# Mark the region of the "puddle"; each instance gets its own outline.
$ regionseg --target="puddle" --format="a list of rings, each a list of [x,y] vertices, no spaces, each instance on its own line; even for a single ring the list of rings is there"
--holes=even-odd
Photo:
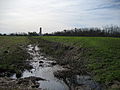
[[[92,80],[90,76],[84,76],[86,75],[82,76],[78,75],[74,75],[69,78],[65,78],[64,81],[64,83],[65,81],[70,90],[101,90],[103,89],[99,86],[101,85],[99,84],[93,80]]]
[[[89,76],[85,76],[75,75],[69,78],[63,79],[58,79],[58,78],[54,76],[54,72],[56,72],[60,70],[64,70],[65,69],[61,66],[56,64],[56,62],[54,61],[48,60],[50,59],[39,53],[40,49],[36,46],[29,45],[28,48],[28,53],[30,53],[33,57],[31,61],[30,59],[30,63],[33,67],[33,69],[29,70],[30,71],[26,70],[22,73],[22,77],[21,78],[29,77],[32,76],[39,77],[47,80],[45,81],[38,81],[39,85],[39,89],[40,88],[43,90],[101,90],[98,84],[92,80],[91,79]],[[15,74],[10,78],[16,79],[16,74]]]
[[[58,65],[52,65],[56,63],[55,61],[52,61],[42,55],[39,54],[39,49],[36,45],[35,47],[31,45],[28,46],[28,51],[33,57],[30,64],[33,66],[33,69],[29,70],[31,71],[26,70],[24,71],[21,78],[29,77],[31,76],[40,77],[44,79],[46,79],[46,81],[38,81],[40,84],[39,88],[42,88],[44,90],[69,90],[68,86],[65,84],[63,80],[60,80],[55,77],[53,73],[59,70],[60,70],[64,69],[60,66]],[[16,74],[15,74],[11,77],[14,79],[16,79]]]

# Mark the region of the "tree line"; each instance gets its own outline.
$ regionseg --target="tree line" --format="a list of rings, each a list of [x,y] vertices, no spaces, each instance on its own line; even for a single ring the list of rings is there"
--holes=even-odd
[[[0,36],[39,36],[39,34],[35,32],[29,32],[27,33],[15,33],[5,34],[1,34],[0,32]]]
[[[97,37],[120,37],[120,27],[116,25],[112,25],[108,26],[105,26],[101,28],[94,27],[90,28],[77,28],[69,30],[65,30],[56,32],[49,34],[47,33],[43,35],[48,36],[82,36]]]
[[[82,36],[97,37],[120,37],[120,27],[116,25],[108,25],[110,26],[105,26],[101,28],[96,27],[88,28],[77,28],[69,30],[58,31],[53,33],[47,33],[42,35],[45,36]],[[26,33],[22,32],[24,33],[17,33],[3,34],[0,33],[0,36],[39,36],[39,33],[34,32],[30,32]]]

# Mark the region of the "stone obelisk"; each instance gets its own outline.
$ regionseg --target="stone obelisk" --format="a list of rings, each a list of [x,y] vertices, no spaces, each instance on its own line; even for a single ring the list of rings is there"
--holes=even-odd
[[[42,27],[40,27],[39,35],[42,36]]]

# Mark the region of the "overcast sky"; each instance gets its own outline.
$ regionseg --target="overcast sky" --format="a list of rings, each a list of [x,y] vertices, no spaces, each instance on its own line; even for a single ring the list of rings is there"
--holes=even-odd
[[[38,32],[40,26],[43,27],[43,31],[44,33],[58,31],[66,29],[69,29],[77,27],[77,28],[82,27],[87,27],[96,26],[100,27],[104,25],[114,24],[116,25],[120,25],[120,0],[0,0],[0,33],[22,32],[34,31]]]

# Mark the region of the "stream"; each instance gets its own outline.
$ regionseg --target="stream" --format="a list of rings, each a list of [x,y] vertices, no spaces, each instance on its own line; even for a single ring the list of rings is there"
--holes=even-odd
[[[43,90],[101,90],[101,89],[98,83],[97,83],[92,80],[91,80],[90,76],[84,76],[74,75],[74,76],[70,78],[66,78],[66,80],[60,79],[58,79],[58,78],[54,76],[54,72],[56,72],[60,70],[64,70],[66,69],[61,66],[56,64],[56,61],[51,60],[47,57],[45,56],[41,53],[40,52],[40,48],[36,45],[28,45],[28,49],[27,47],[28,52],[32,57],[31,61],[30,59],[29,62],[30,60],[30,65],[34,66],[32,67],[34,68],[30,70],[26,70],[22,73],[22,77],[20,78],[24,78],[32,76],[39,77],[45,79],[44,81],[38,81],[40,90],[42,89]],[[17,79],[15,74],[10,78]]]

